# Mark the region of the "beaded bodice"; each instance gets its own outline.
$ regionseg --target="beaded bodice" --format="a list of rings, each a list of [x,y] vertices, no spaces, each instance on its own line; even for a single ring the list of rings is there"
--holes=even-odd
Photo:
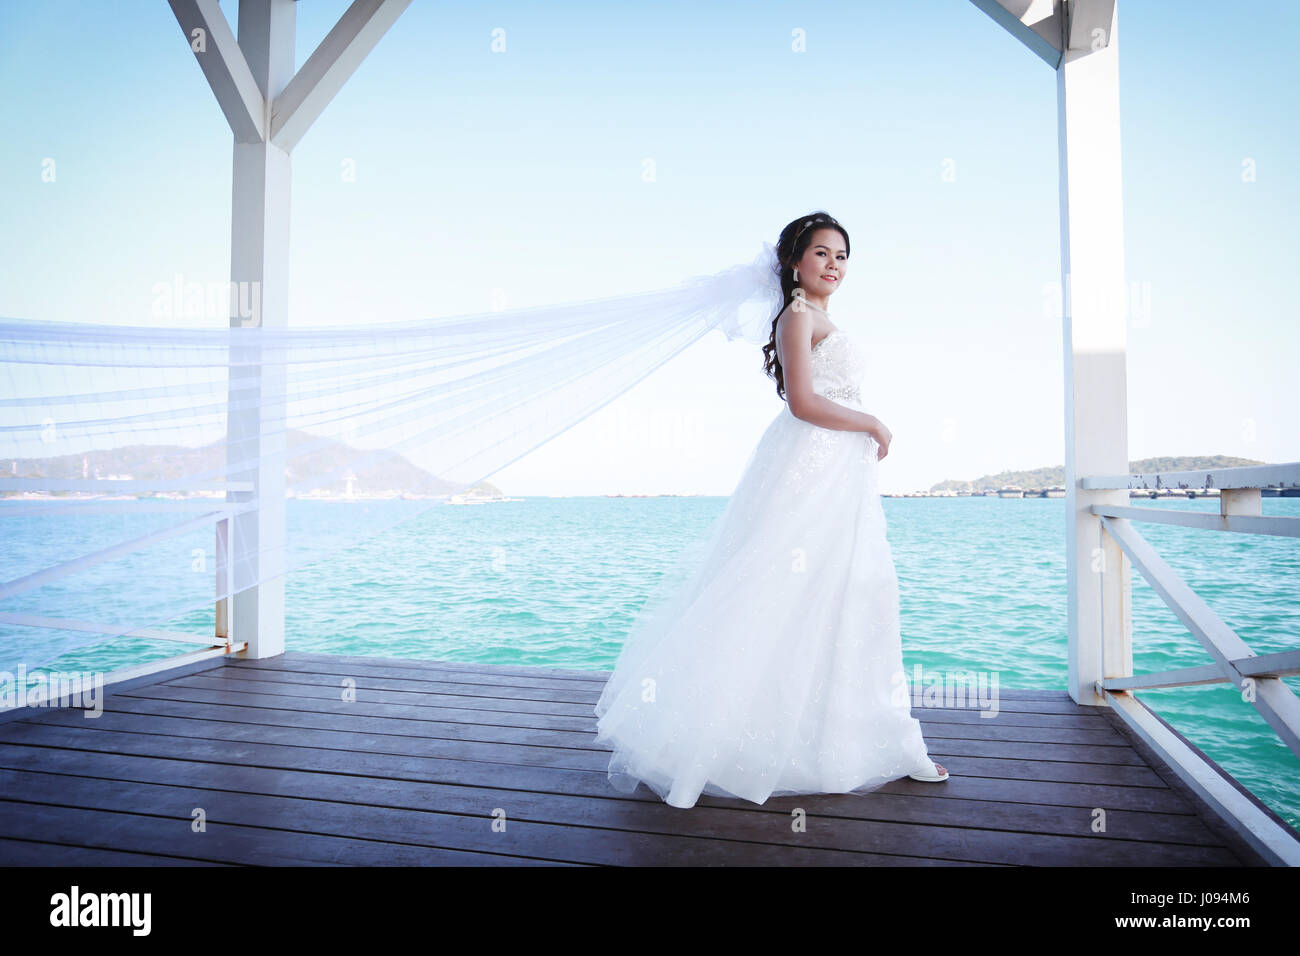
[[[866,369],[866,358],[860,346],[840,328],[831,332],[813,347],[811,355],[812,386],[813,391],[842,404],[849,404],[860,408],[862,403],[860,388]]]

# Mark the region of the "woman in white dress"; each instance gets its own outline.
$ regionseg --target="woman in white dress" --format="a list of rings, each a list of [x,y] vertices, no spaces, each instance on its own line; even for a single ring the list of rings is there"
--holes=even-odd
[[[771,339],[764,348],[765,368],[786,403],[753,449],[742,476],[701,551],[679,559],[677,578],[668,577],[641,609],[596,707],[597,741],[611,747],[608,778],[623,793],[643,782],[673,807],[691,807],[702,793],[765,802],[770,795],[870,792],[902,777],[939,783],[949,774],[930,759],[918,721],[912,717],[901,647],[898,586],[880,496],[877,471],[893,437],[881,421],[864,410],[860,390],[865,364],[863,350],[847,332],[832,326],[826,306],[845,278],[850,246],[846,230],[824,211],[790,222],[776,246],[785,304],[773,321]]]

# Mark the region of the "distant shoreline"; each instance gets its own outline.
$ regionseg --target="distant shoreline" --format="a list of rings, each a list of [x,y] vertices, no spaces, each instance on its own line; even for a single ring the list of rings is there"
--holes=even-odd
[[[631,499],[660,498],[700,498],[729,497],[725,494],[683,493],[599,493],[564,495],[541,494],[500,496],[422,495],[391,493],[380,495],[310,495],[290,496],[285,500],[348,503],[386,501],[439,501],[460,505],[516,502],[534,498],[558,499],[581,498]],[[213,493],[133,495],[126,494],[102,495],[78,492],[59,493],[27,492],[0,493],[0,501],[105,501],[150,500],[226,502],[224,491]],[[1010,499],[1043,498],[1049,499],[1066,497],[1063,489],[1005,489],[1000,491],[966,492],[945,491],[929,492],[881,493],[882,498],[997,498]],[[1157,499],[1219,498],[1219,489],[1162,489],[1128,489],[1130,498]],[[1261,497],[1300,497],[1300,489],[1261,488]]]

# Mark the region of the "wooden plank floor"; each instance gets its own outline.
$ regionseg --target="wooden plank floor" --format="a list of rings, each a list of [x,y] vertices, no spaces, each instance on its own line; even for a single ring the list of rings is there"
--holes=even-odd
[[[998,717],[987,720],[972,709],[917,708],[931,754],[954,773],[943,785],[899,780],[872,794],[781,797],[763,805],[705,796],[692,810],[670,807],[644,787],[629,797],[610,788],[605,772],[608,752],[594,744],[594,705],[606,676],[596,672],[290,653],[263,661],[210,660],[128,682],[105,699],[103,715],[89,720],[78,709],[28,709],[0,723],[0,864],[275,865],[1042,865],[1260,865],[1260,860],[1159,762],[1142,756],[1115,714],[1075,705],[1064,691],[1001,690]],[[807,811],[807,832],[792,832],[793,807]],[[1093,808],[1106,808],[1106,832],[1092,832]],[[356,701],[341,699],[344,680],[355,680]],[[203,833],[192,825],[198,807],[207,819]]]

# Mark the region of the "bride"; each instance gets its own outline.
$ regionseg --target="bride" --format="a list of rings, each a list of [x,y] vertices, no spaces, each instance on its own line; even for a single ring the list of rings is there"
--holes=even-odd
[[[597,704],[597,742],[612,748],[607,774],[613,786],[630,794],[642,781],[673,807],[692,807],[702,793],[763,803],[770,795],[869,792],[903,776],[932,783],[948,779],[948,772],[929,758],[919,723],[910,712],[901,648],[898,587],[878,485],[878,463],[887,453],[893,436],[879,419],[864,411],[859,387],[865,367],[863,350],[847,332],[833,326],[826,306],[848,271],[849,239],[845,228],[823,211],[787,224],[776,247],[784,306],[774,319],[763,366],[786,404],[763,434],[699,558],[681,560],[678,581],[668,581],[644,604]]]

